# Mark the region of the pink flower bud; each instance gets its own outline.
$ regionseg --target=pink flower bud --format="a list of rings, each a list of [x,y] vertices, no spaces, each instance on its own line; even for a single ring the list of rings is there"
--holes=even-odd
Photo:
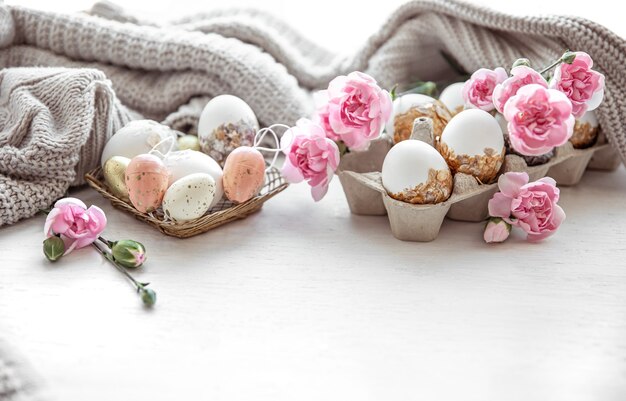
[[[484,234],[484,238],[485,242],[490,243],[498,243],[503,242],[510,236],[511,225],[507,223],[501,218],[491,218],[488,222],[485,228]]]

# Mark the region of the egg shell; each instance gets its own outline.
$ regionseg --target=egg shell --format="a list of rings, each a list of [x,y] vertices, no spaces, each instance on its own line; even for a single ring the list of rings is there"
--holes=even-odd
[[[570,140],[574,147],[579,149],[586,148],[593,145],[596,141],[599,133],[599,123],[596,116],[595,111],[588,111],[576,121],[572,136]]]
[[[194,173],[185,176],[175,181],[167,190],[164,196],[162,205],[165,215],[177,221],[187,221],[196,219],[205,214],[210,207],[216,192],[216,183],[214,179],[211,175],[203,173]]]
[[[184,135],[180,137],[179,137],[177,141],[177,146],[179,150],[187,150],[187,149],[191,150],[200,151],[200,146],[198,138],[196,135]]]
[[[157,149],[163,153],[167,153],[167,151],[172,150],[172,144],[175,145],[177,136],[175,131],[166,126],[151,120],[136,120],[130,122],[114,134],[106,144],[103,150],[101,161],[102,167],[112,156],[122,156],[131,159],[137,155],[147,153],[160,142],[166,138],[171,137],[173,142],[169,143],[162,143]]]
[[[448,109],[453,115],[463,110],[465,101],[462,93],[464,82],[458,82],[450,85],[445,88],[441,93],[439,99]]]
[[[224,168],[223,182],[225,196],[234,203],[242,203],[250,199],[258,194],[264,183],[265,179],[265,162],[261,153],[257,150],[248,146],[240,147],[231,152],[226,161]]]
[[[478,109],[469,109],[461,112],[451,119],[445,128],[441,137],[441,141],[446,143],[448,147],[454,151],[457,155],[484,155],[486,147],[499,151],[503,149],[504,145],[504,139],[501,128],[495,117],[485,111]]]
[[[250,106],[241,99],[232,95],[220,95],[210,100],[203,109],[198,124],[198,137],[202,151],[216,160],[222,166],[228,155],[236,148],[240,146],[252,146],[256,133],[260,128],[256,117]]]
[[[222,169],[216,161],[204,153],[192,150],[183,150],[168,153],[163,160],[170,175],[169,185],[171,185],[176,181],[187,175],[195,173],[203,173],[211,175],[215,181],[216,185],[215,195],[210,207],[214,207],[223,197],[223,174]]]
[[[504,136],[501,126],[495,117],[485,111],[478,109],[469,109],[460,112],[452,118],[445,128],[438,144],[438,149],[443,156],[454,173],[459,172],[472,175],[484,184],[490,182],[496,177],[504,159]]]
[[[437,189],[442,191],[436,200],[424,201],[412,201],[412,203],[437,203],[445,200],[450,196],[452,188],[452,176],[445,160],[433,147],[421,141],[415,140],[407,140],[394,145],[386,156],[382,168],[382,184],[389,194],[396,199],[407,201],[402,194],[407,194],[420,187],[429,187],[433,185],[433,170],[436,175],[436,179],[443,182]],[[416,198],[423,197],[427,194],[417,194]]]
[[[126,170],[131,160],[128,158],[120,156],[115,156],[106,161],[103,168],[103,175],[109,189],[117,198],[127,201],[129,200],[128,190],[125,179]]]
[[[163,162],[156,156],[149,154],[144,154],[133,157],[130,162],[126,170],[125,180],[129,193],[130,201],[137,210],[144,213],[153,211],[160,206],[164,195],[168,187],[169,174]]]
[[[427,117],[433,119],[433,132],[435,139],[440,136],[445,126],[450,119],[451,115],[447,108],[439,101],[429,96],[421,94],[408,94],[395,99],[393,103],[392,116],[386,123],[385,130],[388,135],[393,138],[395,143],[398,143],[409,138],[411,134],[414,120],[419,117]]]

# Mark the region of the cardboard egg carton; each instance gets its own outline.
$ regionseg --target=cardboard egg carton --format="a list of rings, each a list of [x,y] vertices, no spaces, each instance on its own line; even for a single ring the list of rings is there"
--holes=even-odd
[[[393,145],[392,140],[385,135],[372,142],[369,149],[363,152],[354,152],[344,155],[338,169],[338,174],[346,196],[351,212],[360,215],[388,215],[393,235],[400,240],[426,242],[436,238],[445,217],[455,220],[477,222],[485,220],[488,216],[488,202],[498,190],[497,183],[481,184],[472,176],[461,173],[455,174],[452,194],[448,200],[437,204],[419,205],[399,201],[390,197],[382,185],[381,172],[384,158]],[[556,149],[555,156],[543,165],[528,166],[522,157],[515,155],[506,155],[500,173],[511,172],[527,172],[531,182],[547,175],[552,177],[561,185],[574,185],[579,182],[586,168],[595,160],[594,168],[608,170],[617,168],[621,161],[610,146],[611,145],[600,143],[586,149],[574,149],[570,142]]]

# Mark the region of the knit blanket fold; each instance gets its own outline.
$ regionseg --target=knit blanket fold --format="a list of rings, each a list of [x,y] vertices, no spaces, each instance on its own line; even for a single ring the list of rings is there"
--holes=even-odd
[[[13,223],[24,217],[28,217],[49,206],[56,199],[62,196],[69,186],[84,183],[83,175],[78,173],[96,167],[106,139],[116,130],[122,127],[130,118],[115,98],[109,82],[101,71],[88,69],[38,68],[10,68],[0,71],[0,225]]]
[[[93,99],[113,99],[98,115],[116,116],[116,121],[99,120],[99,127],[88,131],[99,137],[94,143],[105,142],[121,121],[142,116],[160,121],[182,131],[194,133],[200,112],[210,98],[225,93],[236,95],[246,101],[256,113],[261,124],[283,123],[290,124],[313,111],[312,91],[326,86],[334,76],[360,70],[373,76],[385,87],[422,80],[450,80],[458,75],[441,53],[449,54],[468,72],[484,67],[509,66],[520,56],[528,57],[539,67],[557,58],[567,49],[587,51],[595,61],[595,68],[606,75],[605,100],[596,113],[607,138],[624,158],[626,154],[626,41],[598,24],[581,18],[556,16],[516,17],[459,1],[419,0],[407,3],[392,14],[384,25],[353,54],[336,54],[317,45],[284,22],[262,11],[250,10],[221,10],[197,15],[162,25],[140,19],[109,2],[99,2],[86,14],[67,15],[32,10],[17,6],[0,5],[0,68],[6,68],[5,74],[26,74],[24,67],[61,67],[103,73],[98,79],[109,89]],[[90,138],[85,126],[71,125],[71,129],[56,120],[59,116],[52,112],[47,130],[27,134],[2,127],[2,145],[16,143],[24,136],[44,142],[61,135],[72,139],[56,141],[56,147],[18,155],[12,148],[0,150],[0,226],[27,216],[65,191],[64,185],[79,184],[88,167],[97,164],[99,145],[81,150],[84,144],[74,138]],[[49,162],[50,154],[63,162],[50,167],[61,179],[62,185],[53,190],[50,179],[36,166]],[[2,116],[10,114],[4,105],[0,105]]]

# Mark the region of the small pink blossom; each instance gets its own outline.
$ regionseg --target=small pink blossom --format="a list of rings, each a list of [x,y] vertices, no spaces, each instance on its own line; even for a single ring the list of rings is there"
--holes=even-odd
[[[541,74],[528,66],[520,65],[515,67],[511,71],[511,76],[496,86],[493,92],[493,102],[495,107],[498,112],[502,113],[506,103],[512,96],[516,95],[519,89],[524,86],[531,84],[538,84],[546,88],[548,87],[548,84]]]
[[[532,84],[521,87],[506,103],[503,114],[508,123],[507,126],[511,145],[515,151],[526,156],[536,156],[544,154],[550,151],[555,147],[566,143],[572,135],[575,121],[572,111],[572,105],[568,98],[562,93],[553,89],[548,89],[538,84]]]
[[[477,108],[486,111],[490,111],[494,109],[493,96],[494,90],[497,85],[505,81],[508,76],[506,72],[503,68],[499,67],[493,70],[482,68],[473,73],[469,80],[466,81],[463,87],[462,92],[466,108]]]
[[[511,225],[500,218],[491,218],[485,227],[483,238],[486,243],[500,243],[505,241],[509,237],[510,233]]]
[[[593,62],[591,58],[587,53],[581,52],[575,52],[576,56],[571,64],[561,63],[556,67],[554,75],[550,83],[550,87],[559,91],[567,95],[573,106],[573,113],[576,118],[580,118],[587,110],[593,110],[598,107],[601,102],[603,97],[605,80],[604,75],[596,71],[592,70]]]
[[[78,199],[69,197],[58,200],[55,204],[54,207],[47,216],[44,228],[44,233],[48,238],[58,233],[64,242],[66,250],[64,254],[68,254],[74,250],[90,245],[94,242],[106,227],[107,221],[105,214],[99,207],[92,205],[87,209],[86,205]]]
[[[323,128],[309,120],[304,118],[297,121],[296,126],[287,130],[281,139],[281,150],[287,156],[281,172],[287,181],[291,183],[296,183],[306,180],[311,187],[312,196],[315,201],[319,201],[325,196],[330,182],[338,166],[340,156],[338,148],[335,142],[327,138]]]
[[[387,91],[380,88],[371,76],[358,71],[351,73],[347,76],[339,76],[331,81],[327,90],[316,93],[317,113],[315,121],[323,127],[326,133],[327,137],[335,141],[341,140],[352,150],[364,150],[368,148],[370,141],[378,137],[391,114],[392,104],[390,95]]]
[[[559,199],[559,190],[554,179],[546,177],[530,183],[528,173],[509,172],[501,175],[498,181],[500,192],[496,193],[488,203],[489,214],[494,217],[500,217],[506,222],[525,231],[529,241],[539,241],[555,233],[565,219],[565,214],[563,210],[557,203]]]

